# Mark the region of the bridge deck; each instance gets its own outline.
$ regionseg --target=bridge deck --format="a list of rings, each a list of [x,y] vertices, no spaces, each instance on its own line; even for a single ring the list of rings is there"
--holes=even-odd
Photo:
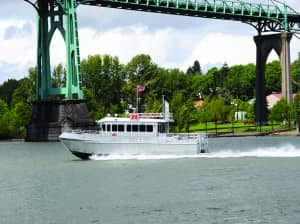
[[[130,10],[154,12],[159,13],[170,14],[218,19],[231,20],[239,21],[249,23],[259,23],[264,25],[269,27],[265,31],[300,31],[300,14],[285,4],[272,4],[270,5],[264,4],[243,2],[238,0],[159,0],[76,0],[80,4],[91,5],[105,7],[117,8]]]

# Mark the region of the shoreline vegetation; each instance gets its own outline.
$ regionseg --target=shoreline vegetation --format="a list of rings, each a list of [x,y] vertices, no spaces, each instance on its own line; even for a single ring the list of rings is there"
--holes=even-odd
[[[240,132],[236,132],[216,133],[211,133],[213,132],[207,133],[207,134],[209,138],[220,138],[245,137],[263,137],[261,136],[267,137],[265,136],[274,137],[296,137],[300,136],[300,133],[294,128],[287,128],[285,129],[269,131],[258,131]],[[8,139],[0,139],[0,142],[24,142],[26,141],[22,138],[12,138]]]
[[[293,83],[293,93],[296,93],[292,105],[282,98],[270,109],[265,101],[262,106],[268,116],[261,123],[269,122],[268,126],[255,126],[255,92],[256,68],[255,64],[239,65],[229,65],[225,63],[221,68],[214,67],[204,73],[201,69],[198,59],[185,71],[161,67],[154,62],[149,55],[142,54],[134,56],[128,63],[122,64],[116,56],[95,54],[81,60],[82,88],[84,97],[86,101],[90,117],[94,120],[98,120],[109,114],[124,115],[131,112],[155,113],[161,111],[161,101],[162,95],[170,104],[170,110],[173,114],[175,122],[170,132],[205,132],[212,136],[224,136],[275,135],[300,123],[300,58],[291,64],[291,76]],[[0,139],[21,139],[25,136],[26,126],[31,121],[31,104],[37,99],[35,82],[36,78],[36,68],[30,68],[27,76],[19,80],[9,79],[0,85]],[[265,73],[265,95],[281,92],[281,66],[278,60],[267,63]],[[52,68],[50,81],[53,88],[66,88],[66,69],[60,64]],[[64,100],[64,95],[52,96],[51,100]]]

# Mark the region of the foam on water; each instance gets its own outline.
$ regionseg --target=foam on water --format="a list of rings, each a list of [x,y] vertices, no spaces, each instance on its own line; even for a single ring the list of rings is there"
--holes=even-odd
[[[210,153],[212,154],[207,154],[207,157],[212,158],[229,158],[250,157],[262,157],[266,158],[270,157],[271,158],[278,157],[287,158],[300,157],[300,149],[299,149],[294,146],[290,144],[286,144],[278,147],[268,147],[256,148],[252,150],[251,149],[246,151],[236,150],[224,150],[216,152]]]
[[[218,151],[201,154],[189,155],[142,155],[144,154],[138,155],[119,155],[99,156],[95,155],[90,157],[90,159],[95,160],[158,160],[171,159],[194,158],[232,158],[251,157],[274,158],[287,158],[300,157],[300,150],[291,144],[287,144],[282,146],[276,147],[271,147],[257,148],[251,149],[244,151],[238,150],[226,149]]]

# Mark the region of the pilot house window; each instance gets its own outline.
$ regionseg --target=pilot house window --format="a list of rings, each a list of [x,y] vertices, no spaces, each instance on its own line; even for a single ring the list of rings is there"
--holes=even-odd
[[[153,132],[153,126],[151,125],[147,125],[146,127],[146,131],[149,132]]]
[[[140,132],[145,132],[145,125],[140,125]]]
[[[124,132],[124,125],[118,125],[118,132]]]
[[[164,123],[160,124],[159,125],[158,127],[159,133],[166,133],[166,124],[162,124]]]
[[[132,125],[132,131],[134,132],[138,132],[138,125]]]

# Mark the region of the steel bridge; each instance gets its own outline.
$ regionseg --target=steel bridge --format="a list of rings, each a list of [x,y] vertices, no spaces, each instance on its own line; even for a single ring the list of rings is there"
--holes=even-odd
[[[104,7],[116,8],[130,10],[142,11],[187,16],[207,18],[238,21],[249,24],[256,28],[259,33],[271,31],[278,32],[295,32],[300,31],[300,15],[292,8],[286,4],[275,0],[271,1],[271,4],[257,3],[235,0],[77,0],[77,4],[81,4]]]
[[[283,95],[290,103],[292,94],[290,75],[290,41],[294,33],[300,33],[300,14],[288,5],[277,0],[268,0],[268,4],[262,3],[256,3],[238,0],[23,0],[33,6],[37,12],[38,35],[37,42],[37,55],[36,90],[37,100],[33,106],[33,117],[32,122],[27,128],[27,140],[45,140],[57,137],[62,130],[72,127],[79,127],[88,126],[92,123],[88,115],[82,92],[82,79],[80,65],[80,56],[76,9],[80,5],[85,5],[130,10],[204,18],[237,21],[250,25],[256,29],[258,34],[254,39],[257,47],[256,86],[256,121],[262,123],[266,121],[267,114],[263,107],[265,103],[265,86],[264,73],[266,61],[270,51],[274,48],[281,59],[282,67],[282,89]],[[56,31],[60,32],[65,42],[66,50],[66,85],[59,88],[52,87],[51,76],[50,47],[53,36]],[[53,102],[58,95],[66,100]],[[277,33],[269,35],[261,35],[268,32]],[[53,115],[48,111],[56,111]]]
[[[64,95],[65,99],[83,98],[81,86],[80,58],[76,9],[79,4],[86,5],[140,11],[187,16],[225,20],[239,21],[252,26],[256,29],[259,35],[266,32],[284,32],[295,33],[300,32],[300,14],[286,4],[275,0],[269,0],[269,4],[258,3],[236,0],[34,0],[24,0],[32,5],[36,10],[38,14],[38,42],[37,77],[36,84],[37,100],[44,100],[49,99],[56,95]],[[66,82],[66,87],[58,88],[51,87],[50,54],[49,49],[52,38],[57,29],[60,32],[65,40],[67,56],[67,62],[66,69],[67,73]]]

